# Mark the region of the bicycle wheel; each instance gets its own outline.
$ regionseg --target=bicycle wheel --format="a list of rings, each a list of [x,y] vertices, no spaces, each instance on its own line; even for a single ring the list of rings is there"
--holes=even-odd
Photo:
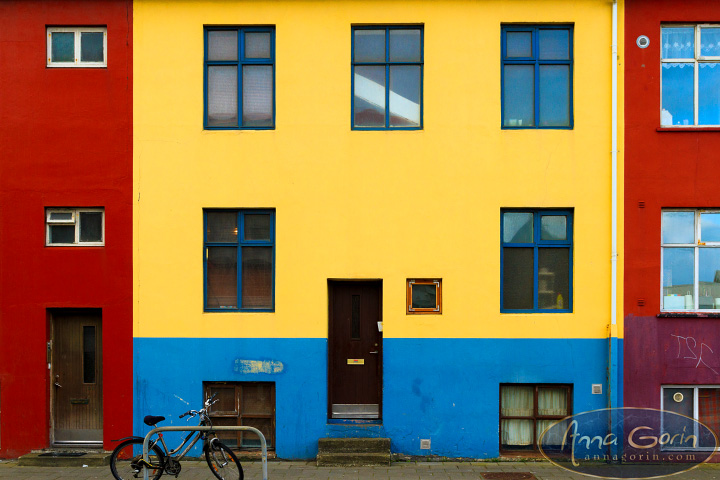
[[[205,454],[208,465],[213,474],[220,480],[243,480],[244,475],[242,467],[240,463],[231,449],[216,439],[206,444]]]
[[[111,472],[116,480],[124,480],[144,478],[143,469],[139,462],[142,458],[142,453],[143,439],[131,438],[119,444],[112,453],[110,461],[110,466]],[[160,468],[154,469],[150,469],[149,477],[156,480],[160,478],[163,473],[164,455],[161,449],[157,445],[153,445],[148,456],[150,464],[162,466]]]

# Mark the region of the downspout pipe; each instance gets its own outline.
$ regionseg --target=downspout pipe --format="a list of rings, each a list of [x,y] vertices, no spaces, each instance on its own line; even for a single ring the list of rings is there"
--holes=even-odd
[[[611,303],[610,322],[608,336],[609,347],[608,370],[608,408],[620,407],[619,402],[619,346],[617,324],[618,275],[617,271],[618,249],[618,7],[617,0],[613,0],[612,7],[612,55],[611,60],[612,80],[611,161],[612,174],[611,193]]]

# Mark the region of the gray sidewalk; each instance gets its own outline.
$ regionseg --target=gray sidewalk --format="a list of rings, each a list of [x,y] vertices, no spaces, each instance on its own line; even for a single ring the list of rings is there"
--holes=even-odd
[[[268,480],[457,480],[472,479],[483,480],[482,474],[493,472],[519,473],[530,472],[538,479],[549,479],[558,480],[581,479],[588,480],[592,478],[564,470],[547,462],[397,462],[388,467],[317,467],[314,462],[296,462],[270,461],[268,465]],[[1,460],[0,465],[0,479],[34,480],[107,479],[113,478],[108,467],[68,468],[19,467],[16,461]],[[209,480],[214,478],[204,462],[188,461],[182,463],[182,471],[178,479],[193,480]],[[720,464],[701,465],[693,470],[666,478],[707,480],[720,479]],[[260,462],[243,462],[246,480],[262,480]],[[523,480],[522,474],[505,477],[505,480]],[[175,478],[170,475],[163,475],[169,480]]]

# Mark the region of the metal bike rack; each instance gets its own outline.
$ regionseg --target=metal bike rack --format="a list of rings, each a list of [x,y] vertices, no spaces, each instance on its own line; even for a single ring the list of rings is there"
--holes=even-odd
[[[257,434],[260,438],[262,451],[262,480],[268,480],[267,467],[267,446],[265,437],[259,430],[253,427],[243,426],[218,426],[214,427],[206,426],[169,426],[165,427],[157,427],[148,432],[145,437],[143,443],[143,457],[144,461],[149,463],[148,450],[150,437],[158,432],[171,431],[211,431],[215,432],[220,431],[251,431]],[[144,476],[144,480],[149,480],[149,468],[143,467]]]

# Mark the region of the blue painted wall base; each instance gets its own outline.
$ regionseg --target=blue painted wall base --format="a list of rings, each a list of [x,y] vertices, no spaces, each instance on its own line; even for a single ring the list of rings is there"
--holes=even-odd
[[[144,435],[150,429],[141,422],[146,414],[167,416],[162,425],[188,425],[178,415],[189,409],[201,409],[203,381],[275,381],[276,395],[276,455],[285,459],[312,459],[317,455],[317,439],[324,437],[390,437],[392,452],[416,455],[436,455],[452,457],[491,458],[499,456],[499,384],[504,383],[564,383],[573,385],[573,413],[607,407],[608,339],[383,339],[383,424],[327,423],[327,339],[250,339],[134,338],[134,434]],[[592,383],[603,383],[603,395],[592,395]],[[431,439],[432,450],[420,450],[420,439]],[[166,438],[176,442],[179,437],[167,434]],[[618,347],[622,353],[622,339]]]

